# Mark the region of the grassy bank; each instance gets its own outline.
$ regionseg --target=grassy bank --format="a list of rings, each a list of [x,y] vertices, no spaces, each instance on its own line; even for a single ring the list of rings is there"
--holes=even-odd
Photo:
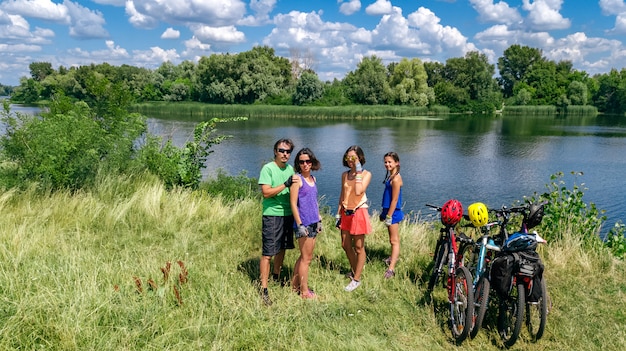
[[[132,105],[132,110],[145,115],[166,118],[174,111],[178,119],[186,114],[191,120],[199,117],[212,118],[247,117],[284,118],[341,119],[414,118],[420,116],[445,115],[449,113],[449,109],[442,106],[429,107],[406,106],[374,105],[326,106],[261,105],[218,105],[189,102],[172,103],[168,102],[151,102]]]
[[[0,349],[5,350],[165,350],[454,350],[445,319],[445,293],[438,291],[431,305],[424,300],[425,280],[437,232],[427,223],[401,226],[402,250],[396,277],[388,282],[382,278],[385,268],[381,260],[389,255],[386,228],[374,220],[374,233],[366,239],[368,258],[361,287],[350,294],[342,290],[348,282],[343,275],[349,266],[330,216],[325,217],[325,229],[318,240],[309,282],[319,295],[318,300],[301,300],[288,286],[270,285],[274,305],[268,308],[261,304],[256,287],[260,249],[261,206],[258,198],[227,203],[219,197],[185,190],[169,192],[151,178],[105,180],[92,192],[41,194],[4,191],[0,195]],[[575,234],[565,232],[563,241],[551,243],[541,249],[552,302],[546,333],[538,343],[530,343],[526,332],[513,350],[621,350],[626,348],[626,265],[602,250],[588,252]],[[496,332],[489,327],[461,347],[477,350],[498,350],[501,346]],[[298,252],[288,252],[282,276],[289,276]]]

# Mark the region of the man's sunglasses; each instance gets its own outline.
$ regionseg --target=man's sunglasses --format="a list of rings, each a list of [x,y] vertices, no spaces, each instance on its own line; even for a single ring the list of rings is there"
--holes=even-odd
[[[292,149],[285,149],[279,148],[276,150],[280,153],[285,153],[290,154],[292,153]]]

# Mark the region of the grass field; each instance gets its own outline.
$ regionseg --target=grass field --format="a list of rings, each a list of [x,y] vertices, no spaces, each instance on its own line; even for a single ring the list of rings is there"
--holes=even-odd
[[[42,195],[32,191],[1,191],[0,196],[0,350],[417,350],[501,350],[492,315],[488,315],[486,327],[475,338],[455,347],[447,326],[445,292],[439,288],[430,304],[424,297],[428,269],[438,230],[428,223],[403,224],[400,230],[402,250],[395,279],[383,280],[384,260],[390,252],[385,226],[374,220],[374,231],[366,240],[368,256],[361,287],[351,293],[344,292],[348,265],[330,215],[325,218],[325,228],[317,242],[309,282],[319,296],[316,300],[304,300],[277,282],[268,287],[275,304],[266,308],[258,296],[257,284],[260,249],[261,204],[257,198],[227,202],[201,191],[168,191],[152,178],[140,177],[129,179],[105,179],[94,190],[74,193],[60,192]],[[541,248],[552,304],[545,335],[538,343],[531,343],[525,330],[512,350],[626,350],[626,264],[601,249],[588,251],[574,233],[564,233],[563,239]],[[298,254],[296,250],[288,252],[282,274],[288,280]]]

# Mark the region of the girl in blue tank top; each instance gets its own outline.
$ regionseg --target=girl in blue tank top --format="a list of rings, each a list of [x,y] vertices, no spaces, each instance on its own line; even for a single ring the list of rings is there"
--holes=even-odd
[[[387,227],[391,246],[391,256],[384,260],[388,267],[384,275],[387,280],[395,276],[395,266],[398,260],[400,251],[399,228],[399,222],[403,220],[404,215],[401,208],[402,204],[402,188],[403,182],[400,173],[400,163],[399,156],[394,152],[388,152],[384,157],[384,165],[387,171],[386,177],[383,183],[385,186],[382,199],[382,208],[380,220],[384,222]]]

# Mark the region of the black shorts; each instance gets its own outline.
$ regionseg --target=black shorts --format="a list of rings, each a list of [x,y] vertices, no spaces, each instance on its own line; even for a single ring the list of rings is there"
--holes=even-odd
[[[262,256],[274,256],[284,249],[295,249],[294,240],[294,236],[293,225],[294,221],[292,216],[262,216]]]

